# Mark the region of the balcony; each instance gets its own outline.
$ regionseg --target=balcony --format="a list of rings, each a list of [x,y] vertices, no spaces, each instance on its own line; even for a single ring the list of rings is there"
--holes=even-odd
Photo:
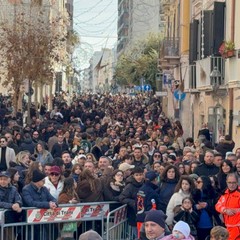
[[[225,63],[223,58],[221,57],[209,57],[204,59],[196,61],[196,88],[201,91],[206,91],[211,92],[213,88],[212,89],[213,83],[211,82],[210,75],[211,73],[214,69],[215,66],[221,74],[221,76],[219,80],[218,80],[220,87],[224,88],[225,80],[224,78],[225,74]]]
[[[163,41],[162,49],[161,54],[161,59],[159,60],[159,64],[162,69],[170,69],[176,67],[180,63],[179,44],[179,39],[177,38],[165,38]]]

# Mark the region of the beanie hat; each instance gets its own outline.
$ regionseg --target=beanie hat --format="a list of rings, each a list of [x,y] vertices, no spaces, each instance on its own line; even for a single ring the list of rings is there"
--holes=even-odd
[[[152,181],[158,177],[159,175],[154,171],[148,171],[147,173],[146,171],[145,178],[148,179],[150,181]]]
[[[46,177],[46,175],[38,170],[34,170],[32,176],[32,182],[36,183],[37,182],[41,181],[42,180]]]
[[[96,232],[92,230],[90,230],[80,235],[79,240],[103,240],[103,238]]]
[[[173,229],[173,231],[176,230],[182,233],[185,237],[185,238],[189,237],[190,233],[190,228],[189,226],[186,222],[180,221],[176,223]]]
[[[164,229],[165,229],[165,220],[167,217],[162,210],[151,210],[147,212],[146,211],[146,215],[144,221],[145,222],[151,221],[156,223],[161,227]]]

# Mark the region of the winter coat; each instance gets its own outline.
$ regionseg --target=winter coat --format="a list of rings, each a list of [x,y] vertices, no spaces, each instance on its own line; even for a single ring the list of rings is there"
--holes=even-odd
[[[230,216],[226,214],[225,213],[225,209],[237,209],[237,211],[240,207],[240,190],[239,188],[234,191],[230,192],[228,188],[223,195],[220,198],[215,206],[216,210],[223,215],[224,222],[230,234],[230,236],[229,240],[233,240],[238,239],[239,235],[240,217],[240,213],[238,210],[234,215]]]
[[[166,236],[163,238],[161,239],[164,240],[179,240],[176,238],[171,234],[171,235]],[[189,235],[188,237],[181,239],[184,240],[195,240],[195,238],[193,236]]]
[[[53,158],[60,157],[61,157],[62,153],[62,152],[67,151],[68,151],[68,146],[67,144],[63,142],[62,144],[56,143],[54,144],[52,148],[51,153],[53,157]]]
[[[15,187],[11,185],[10,185],[6,187],[0,187],[0,208],[11,209],[12,209],[12,205],[15,203],[19,203],[20,206],[22,206],[22,199],[20,195]]]
[[[60,194],[59,195],[58,200],[58,204],[69,204],[69,200],[70,201],[74,198],[66,193],[62,193]],[[77,201],[79,201],[79,199],[77,195],[74,196]]]
[[[14,167],[18,172],[20,177],[19,178],[19,186],[21,190],[25,184],[25,180],[26,174],[28,170],[28,167],[21,163],[19,165],[15,165]]]
[[[29,207],[44,208],[48,209],[50,206],[49,207],[49,202],[51,201],[56,203],[57,202],[55,198],[53,197],[45,186],[39,189],[32,183],[30,183],[23,188],[22,192],[22,196],[24,204],[24,206]]]
[[[96,190],[93,192],[91,189],[91,187],[87,179],[79,180],[76,191],[81,202],[99,202],[103,201],[103,187],[102,183],[100,179],[97,178],[93,181],[95,181]]]
[[[47,178],[46,176],[44,186],[48,189],[51,195],[56,199],[58,199],[58,197],[63,188],[63,181],[61,180],[59,180],[57,187],[57,189],[50,180],[48,176]]]
[[[161,210],[165,213],[166,213],[166,209],[171,197],[172,197],[173,194],[178,181],[175,179],[167,179],[166,181],[162,181],[158,193],[160,197],[160,210]]]
[[[211,165],[203,163],[201,164],[196,168],[194,169],[194,173],[198,175],[199,176],[209,176],[218,174],[219,170],[219,168],[215,165],[213,164]]]
[[[166,220],[166,224],[169,225],[173,225],[174,212],[174,208],[177,206],[182,205],[182,200],[186,197],[190,197],[190,193],[185,193],[180,189],[179,191],[173,194],[167,206],[166,213],[167,217],[168,216]]]
[[[31,155],[34,154],[35,146],[35,145],[31,138],[26,138],[23,142],[20,147],[20,151],[29,151]]]
[[[12,162],[16,162],[16,159],[14,149],[10,148],[11,147],[6,147],[6,154],[5,156],[7,168],[11,167],[10,166],[9,164]],[[0,161],[1,163],[2,148],[0,148]]]
[[[174,223],[175,223],[181,220],[182,221],[187,222],[189,226],[191,231],[190,230],[191,235],[196,236],[197,236],[197,231],[196,226],[199,219],[199,216],[197,212],[193,210],[191,212],[181,209],[180,211],[175,214],[174,219]]]
[[[220,153],[222,154],[223,158],[225,158],[227,152],[232,152],[232,151],[235,146],[235,145],[234,141],[229,141],[225,140],[225,141],[219,143],[215,149],[216,150]]]
[[[151,210],[153,206],[152,205],[152,200],[154,200],[156,205],[156,209],[159,210],[160,210],[160,197],[157,193],[156,191],[158,188],[158,186],[153,183],[149,181],[146,181],[139,189],[137,193],[136,200],[137,216],[136,214],[137,222],[144,222],[145,214],[145,212]]]
[[[125,185],[120,186],[116,185],[112,182],[111,182],[104,184],[103,188],[104,200],[105,201],[119,201],[119,196],[123,190],[124,186]]]
[[[205,225],[209,222],[210,225],[213,225],[213,216],[217,215],[214,207],[217,199],[217,194],[216,192],[212,192],[207,195],[198,189],[196,189],[193,193],[193,198],[195,205],[194,207],[195,211],[199,214],[199,218],[198,227],[201,228],[206,228],[210,227]],[[195,207],[199,202],[206,202],[207,204],[206,208],[198,210]],[[203,227],[201,226],[202,224],[206,226]],[[205,219],[203,219],[203,216],[205,216]]]
[[[0,208],[8,209],[12,209],[12,205],[16,203],[18,203],[21,208],[22,204],[22,199],[20,195],[15,187],[11,185],[6,186],[8,187],[0,187]],[[4,213],[5,219],[5,223],[10,223],[19,222],[22,214],[14,211],[8,211]]]
[[[127,213],[129,224],[132,226],[136,226],[136,201],[135,201],[137,193],[140,188],[143,184],[143,182],[138,182],[131,176],[132,177],[128,178],[128,183],[123,190],[119,197],[119,201],[123,204],[127,204],[128,205],[128,209]]]
[[[43,166],[47,163],[51,163],[53,162],[53,158],[51,154],[51,153],[46,150],[44,150],[43,154],[39,153],[37,153],[37,157],[36,160],[41,163],[42,167]]]

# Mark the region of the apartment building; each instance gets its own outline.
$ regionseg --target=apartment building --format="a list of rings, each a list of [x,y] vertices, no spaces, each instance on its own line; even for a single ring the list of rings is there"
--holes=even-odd
[[[132,47],[137,40],[144,39],[150,33],[158,33],[163,30],[163,25],[160,24],[160,0],[143,0],[139,1],[129,0],[118,0],[118,33],[117,54],[119,55],[128,49]]]

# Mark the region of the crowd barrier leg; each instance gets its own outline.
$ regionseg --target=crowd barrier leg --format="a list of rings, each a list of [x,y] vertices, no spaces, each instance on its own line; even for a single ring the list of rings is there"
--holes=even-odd
[[[106,240],[132,240],[133,238],[132,234],[132,230],[133,229],[129,228],[127,216],[127,205],[124,205],[108,213],[106,224]]]

